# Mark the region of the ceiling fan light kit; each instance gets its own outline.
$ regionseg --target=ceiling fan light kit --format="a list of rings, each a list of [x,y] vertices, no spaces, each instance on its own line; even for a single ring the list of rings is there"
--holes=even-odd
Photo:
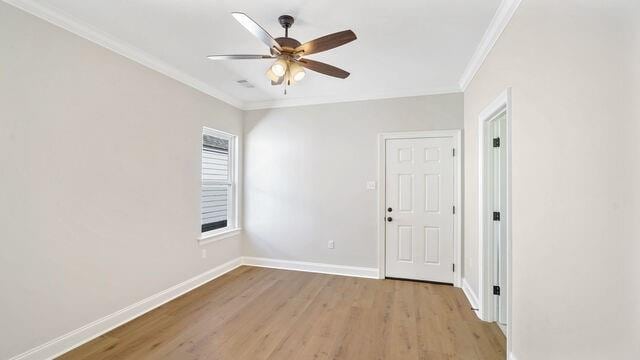
[[[305,76],[306,74],[303,67],[299,65],[299,64],[295,62],[291,62],[289,65],[290,72],[292,77],[294,81],[298,82],[302,80]]]
[[[353,31],[347,30],[324,36],[302,44],[297,40],[288,36],[289,29],[294,24],[294,17],[287,15],[283,15],[278,18],[279,23],[285,30],[285,36],[274,39],[271,35],[247,15],[239,12],[231,13],[236,20],[257,38],[269,47],[270,55],[211,55],[206,58],[214,60],[276,59],[274,63],[268,68],[266,74],[272,85],[284,85],[284,91],[286,95],[286,87],[302,80],[306,74],[304,68],[326,75],[343,79],[347,78],[350,74],[346,71],[328,64],[304,58],[305,56],[332,49],[350,42],[357,38]]]
[[[287,60],[282,56],[271,66],[271,70],[276,76],[280,77],[285,75],[289,66]]]

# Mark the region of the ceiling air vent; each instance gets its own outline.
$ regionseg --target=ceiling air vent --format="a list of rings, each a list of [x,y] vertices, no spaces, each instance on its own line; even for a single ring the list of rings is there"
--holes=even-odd
[[[236,80],[237,84],[245,88],[254,88],[255,86],[247,81],[248,80],[243,79],[241,80]]]

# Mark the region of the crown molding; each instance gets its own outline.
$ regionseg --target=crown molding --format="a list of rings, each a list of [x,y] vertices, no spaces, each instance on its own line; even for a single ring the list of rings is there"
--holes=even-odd
[[[256,110],[302,106],[361,101],[401,98],[458,93],[462,92],[460,88],[456,86],[440,88],[429,90],[398,92],[380,93],[357,95],[345,97],[333,97],[331,96],[298,98],[275,100],[248,102],[244,105],[243,110]]]
[[[83,38],[134,61],[160,73],[237,108],[242,109],[245,104],[241,101],[228,95],[206,83],[193,77],[157,58],[131,45],[112,36],[100,31],[64,12],[49,6],[44,6],[32,0],[1,0],[6,3],[68,31]]]
[[[523,0],[502,0],[497,10],[474,53],[467,65],[463,73],[459,82],[459,87],[464,92],[482,65],[488,55],[520,5]]]

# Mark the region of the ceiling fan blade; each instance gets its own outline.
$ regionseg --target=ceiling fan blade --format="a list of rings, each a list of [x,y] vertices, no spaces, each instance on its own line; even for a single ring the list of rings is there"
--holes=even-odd
[[[282,50],[280,46],[270,34],[263,28],[247,15],[243,13],[239,12],[233,12],[232,14],[236,20],[248,30],[252,34],[269,47],[278,50],[279,52]]]
[[[270,55],[256,55],[240,54],[238,55],[211,55],[207,56],[208,59],[213,60],[238,60],[259,59],[272,59],[276,58]]]
[[[308,59],[300,59],[296,61],[304,67],[310,70],[314,71],[330,76],[344,79],[348,77],[350,73],[346,71],[331,65],[324,63]]]
[[[305,43],[299,46],[295,50],[295,52],[302,52],[307,55],[324,51],[343,45],[352,41],[357,38],[354,32],[350,30],[346,30],[339,32],[335,33],[318,38]]]

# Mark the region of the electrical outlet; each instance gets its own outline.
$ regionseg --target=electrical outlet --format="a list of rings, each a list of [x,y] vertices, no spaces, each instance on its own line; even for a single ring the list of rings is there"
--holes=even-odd
[[[206,249],[202,249],[202,250],[201,254],[203,259],[207,257],[207,251]]]
[[[332,240],[328,242],[328,248],[330,249],[334,249],[335,245],[333,240]]]
[[[369,190],[375,190],[376,188],[376,182],[374,181],[367,181],[366,185],[366,189]]]

